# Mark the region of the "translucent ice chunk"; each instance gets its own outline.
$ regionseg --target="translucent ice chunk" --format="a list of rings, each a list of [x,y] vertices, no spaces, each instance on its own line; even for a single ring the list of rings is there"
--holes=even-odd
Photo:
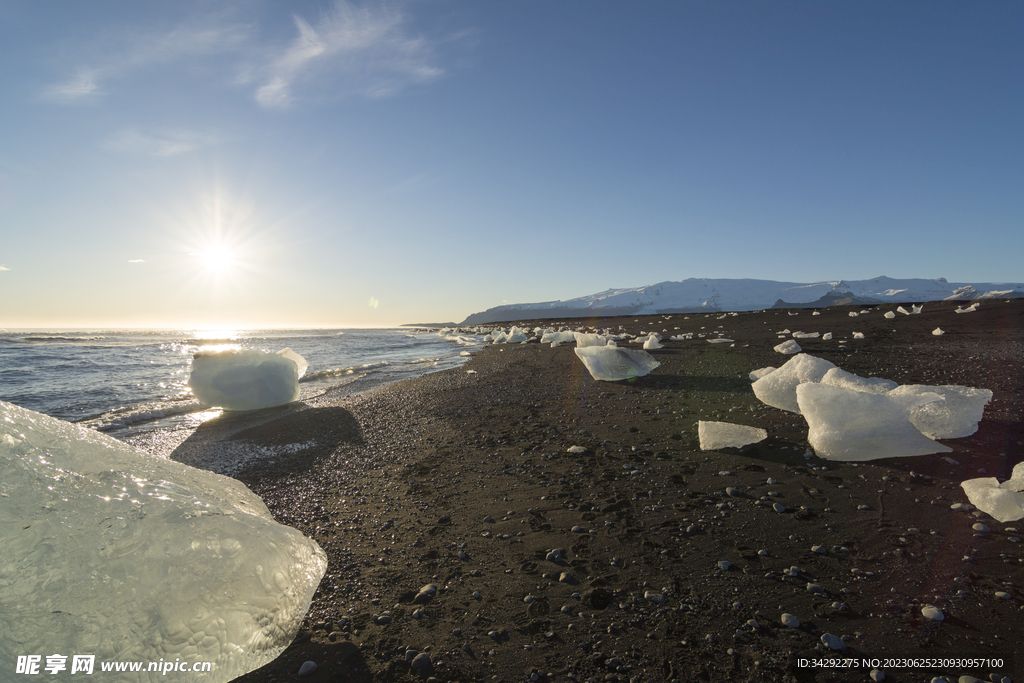
[[[749,373],[749,378],[752,382],[757,380],[776,370],[777,368],[773,366],[768,366],[768,367],[757,369]]]
[[[301,356],[287,349],[288,356],[253,350],[230,350],[213,353],[200,352],[194,356],[188,384],[197,400],[204,405],[232,410],[250,410],[271,407],[286,404],[297,399],[299,395],[298,379],[300,367],[294,357],[305,363]]]
[[[962,482],[961,486],[964,490],[971,504],[1003,523],[1016,521],[1024,518],[1024,463],[1019,463],[1014,467],[1011,479],[1001,484],[993,477],[972,479]]]
[[[605,346],[607,342],[607,338],[601,335],[575,332],[574,335],[577,346],[577,348],[584,348],[596,346]]]
[[[781,367],[757,380],[751,386],[757,398],[768,405],[799,414],[800,410],[796,396],[796,386],[806,382],[819,382],[828,371],[836,366],[829,361],[805,354],[799,354],[794,356]]]
[[[698,433],[701,450],[714,450],[724,448],[740,448],[746,445],[759,442],[767,438],[767,430],[731,423],[698,421]]]
[[[795,387],[799,407],[809,426],[808,441],[818,456],[826,459],[848,461],[859,461],[950,452],[951,449],[924,436],[909,420],[910,408],[927,402],[943,400],[935,393],[891,398],[889,394],[874,394],[818,383],[805,383]]]
[[[898,386],[897,382],[880,378],[865,378],[843,370],[835,366],[827,372],[820,381],[824,384],[875,394],[884,394],[894,389]]]
[[[992,390],[953,385],[936,386],[920,385],[903,385],[890,392],[889,396],[916,396],[929,393],[936,393],[946,400],[913,408],[910,413],[910,420],[922,433],[931,438],[942,439],[961,438],[975,433],[982,418],[985,407],[992,398],[993,394]]]
[[[212,673],[174,672],[174,681],[217,683],[229,681],[274,659],[295,637],[328,562],[317,543],[274,521],[262,500],[237,480],[150,456],[108,436],[6,403],[0,403],[0,604],[0,660],[12,663],[23,654],[93,654],[97,660],[212,662]],[[118,677],[128,681],[163,681],[158,674]]]
[[[774,347],[775,351],[782,354],[795,354],[800,353],[802,349],[796,341],[790,339]]]
[[[663,348],[663,345],[661,344],[656,336],[653,334],[646,338],[643,344],[643,348],[646,350],[654,350]]]
[[[595,379],[605,381],[615,381],[644,376],[661,364],[645,351],[627,349],[622,347],[600,346],[588,346],[582,347],[576,346],[575,352]]]
[[[557,332],[551,331],[546,331],[541,339],[541,343],[548,343],[554,345],[562,343],[571,342],[575,342],[575,333],[570,331]]]
[[[509,332],[506,342],[510,344],[523,342],[527,340],[527,336],[525,332],[519,328],[514,326]]]

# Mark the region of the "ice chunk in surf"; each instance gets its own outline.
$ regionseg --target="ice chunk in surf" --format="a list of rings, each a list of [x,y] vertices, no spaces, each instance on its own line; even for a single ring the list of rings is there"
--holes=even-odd
[[[605,381],[616,381],[644,376],[661,364],[645,351],[608,346],[589,346],[581,347],[577,346],[574,350],[594,379]]]
[[[303,358],[288,348],[277,354],[254,350],[230,350],[213,353],[199,352],[194,356],[188,384],[197,400],[204,405],[232,410],[252,410],[283,405],[296,400],[299,395],[298,379],[306,364]]]

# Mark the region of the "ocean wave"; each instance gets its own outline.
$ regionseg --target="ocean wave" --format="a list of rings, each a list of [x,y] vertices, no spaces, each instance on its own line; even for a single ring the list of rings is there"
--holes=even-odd
[[[210,409],[192,398],[173,403],[151,403],[121,408],[93,417],[84,419],[77,422],[80,426],[88,427],[100,431],[108,431],[122,429],[142,423],[154,421],[169,417],[203,411]]]
[[[57,335],[28,335],[20,337],[19,341],[32,342],[62,342],[71,341],[76,342],[105,340],[105,337],[97,335],[81,336]]]
[[[388,366],[391,364],[387,361],[380,361],[356,366],[323,370],[305,374],[299,380],[300,383],[326,379],[354,374]]]

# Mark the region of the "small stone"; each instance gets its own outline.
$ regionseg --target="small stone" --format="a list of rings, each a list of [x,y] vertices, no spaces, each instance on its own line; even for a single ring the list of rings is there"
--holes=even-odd
[[[778,483],[777,481],[772,478],[768,478],[766,482],[768,485],[772,485]]]
[[[313,661],[305,661],[301,666],[298,672],[298,676],[305,677],[313,674],[317,669],[317,664]]]
[[[756,620],[752,619],[751,619],[746,622],[746,625],[752,629],[756,630],[760,628],[759,624]]]
[[[876,683],[880,683],[885,680],[885,673],[877,669],[872,669],[869,673],[869,677]]]
[[[422,604],[430,601],[436,594],[437,590],[437,586],[433,584],[429,584],[422,586],[412,602],[418,604]]]
[[[416,655],[411,661],[410,665],[413,670],[416,671],[423,669],[429,669],[433,665],[429,653],[424,652]]]
[[[820,545],[814,545],[811,549],[812,552],[819,554],[827,554],[827,549]]]
[[[785,506],[779,503],[773,503],[773,508],[775,512],[780,513],[785,512],[786,509]]]
[[[977,523],[972,526],[972,530],[982,533],[989,533],[990,529],[985,524]]]
[[[572,527],[571,531],[574,533],[585,533],[586,529],[585,530],[582,526],[576,525]]]
[[[781,616],[781,623],[785,626],[789,628],[798,628],[800,624],[798,618],[791,614],[785,613]]]
[[[731,497],[735,497],[740,495],[740,491],[734,487],[727,487],[725,490],[726,494]]]
[[[569,572],[562,572],[559,577],[559,582],[564,583],[570,584],[574,584],[578,583],[577,579]]]
[[[826,591],[824,587],[817,583],[808,582],[806,586],[807,591],[818,594],[819,593],[825,593]]]
[[[575,445],[567,449],[567,452],[573,454],[582,454],[586,452],[586,448],[582,446]]]
[[[1002,591],[998,591],[994,593],[996,597],[1002,599],[1009,599],[1012,597],[1010,593]]]
[[[732,563],[729,561],[720,561],[716,563],[719,570],[728,571],[732,567]]]
[[[933,605],[927,605],[920,611],[925,618],[935,621],[944,621],[944,615],[942,611]]]
[[[474,591],[472,595],[472,598],[477,599],[481,599],[481,593],[478,591]]]
[[[556,563],[563,561],[562,553],[562,549],[553,549],[546,554],[545,560]]]
[[[663,593],[651,590],[649,590],[644,592],[644,598],[649,601],[659,604],[663,604],[667,602],[667,598],[665,597]]]
[[[846,645],[842,638],[825,632],[820,638],[821,642],[832,650],[842,650],[846,648]]]
[[[524,602],[528,604],[532,603],[536,600],[535,599],[532,595],[528,595],[524,597]]]
[[[385,612],[377,616],[372,620],[379,625],[388,625],[391,621],[391,615],[389,612]]]

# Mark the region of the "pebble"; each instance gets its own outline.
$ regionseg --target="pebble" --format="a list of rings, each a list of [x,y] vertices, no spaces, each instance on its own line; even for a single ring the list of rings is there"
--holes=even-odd
[[[298,676],[303,677],[308,676],[314,673],[317,669],[317,664],[313,661],[305,661],[301,666],[298,672]]]
[[[553,549],[547,553],[545,559],[548,561],[557,563],[563,561],[562,553],[562,549]]]
[[[846,645],[842,638],[825,632],[820,638],[821,642],[832,650],[842,650],[846,648]]]
[[[814,545],[811,549],[812,552],[820,554],[827,554],[827,549],[820,545]]]
[[[644,592],[644,598],[649,601],[659,604],[663,604],[667,602],[667,600],[663,593],[655,591],[649,590]]]
[[[587,531],[582,526],[576,525],[572,527],[571,531],[574,533],[584,533]]]
[[[411,661],[410,665],[413,670],[426,669],[430,668],[433,665],[429,653],[424,652],[416,655]]]
[[[989,533],[990,529],[985,524],[977,523],[972,526],[972,529],[980,533]]]
[[[885,680],[885,673],[877,669],[872,669],[869,674],[870,678],[877,683],[880,683]]]
[[[478,591],[474,591],[473,595],[472,593],[472,598],[476,599],[480,599],[482,597],[480,592]]]
[[[374,623],[381,625],[385,625],[390,623],[392,618],[390,612],[384,612],[383,614],[377,615],[373,618]]]
[[[734,487],[727,487],[725,490],[726,494],[731,497],[735,497],[740,495],[740,491]]]
[[[768,478],[766,482],[768,485],[772,485],[778,483],[777,481],[772,478]]]
[[[528,604],[532,603],[536,600],[535,599],[532,595],[528,595],[524,597],[523,601]]]
[[[1002,599],[1010,599],[1012,596],[1007,592],[1002,591],[998,591],[994,593],[996,597]]]
[[[746,625],[752,629],[756,630],[760,628],[759,624],[756,620],[752,619],[751,619],[746,622]]]
[[[778,503],[774,503],[773,508],[775,512],[780,513],[785,512],[786,508],[782,504]]]
[[[761,557],[766,557],[769,555],[768,551],[762,549],[758,551],[758,555]]]
[[[858,510],[870,510],[872,509],[870,505],[862,504],[857,507]]]
[[[562,572],[559,577],[559,582],[573,584],[577,583],[576,578],[569,572]]]
[[[944,615],[942,611],[936,607],[931,605],[926,605],[921,611],[922,615],[927,618],[934,621],[940,621],[944,620]]]
[[[567,451],[568,453],[577,454],[582,454],[586,452],[586,447],[576,445],[571,447]]]
[[[727,571],[732,567],[732,563],[729,561],[717,561],[717,566],[720,570]]]
[[[827,593],[826,589],[818,583],[808,582],[806,586],[807,591],[818,594],[819,593]]]
[[[784,613],[781,617],[782,624],[790,628],[798,628],[800,624],[799,620],[793,614]]]
[[[413,603],[422,604],[428,602],[436,595],[437,587],[435,584],[429,584],[422,586],[414,599]]]

